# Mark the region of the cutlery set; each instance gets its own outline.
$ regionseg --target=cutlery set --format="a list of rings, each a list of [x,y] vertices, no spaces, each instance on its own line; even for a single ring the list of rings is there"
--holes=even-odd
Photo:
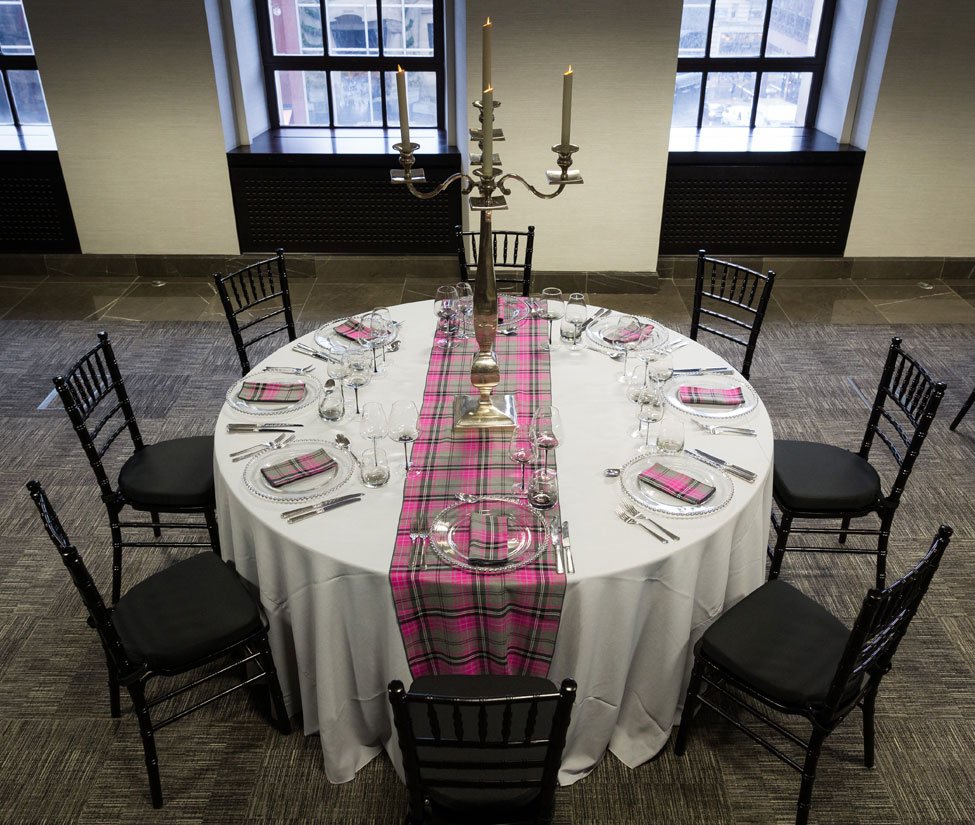
[[[753,483],[758,476],[753,472],[698,449],[692,451],[684,449],[684,453],[689,456],[713,467],[720,469],[749,483]]]
[[[333,363],[341,363],[340,359],[333,355],[322,350],[314,348],[309,345],[302,342],[298,342],[291,348],[296,352],[328,362]]]
[[[353,493],[330,499],[311,505],[281,513],[281,517],[291,524],[298,522],[310,517],[360,501],[365,493]]]
[[[241,424],[232,423],[227,425],[227,432],[231,434],[239,434],[271,432],[295,432],[294,428],[305,426],[299,423],[272,423],[250,424],[243,423]]]
[[[286,445],[296,437],[292,434],[282,433],[271,441],[263,442],[259,444],[230,454],[232,461],[237,462],[253,457],[262,452],[269,450],[278,449]]]

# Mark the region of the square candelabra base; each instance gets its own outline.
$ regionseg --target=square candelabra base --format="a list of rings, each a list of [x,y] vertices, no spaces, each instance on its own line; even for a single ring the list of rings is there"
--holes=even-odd
[[[479,403],[479,396],[469,395],[459,395],[454,397],[453,408],[453,431],[486,429],[510,431],[515,428],[517,421],[517,414],[514,395],[510,394],[492,396],[492,406],[482,408]]]

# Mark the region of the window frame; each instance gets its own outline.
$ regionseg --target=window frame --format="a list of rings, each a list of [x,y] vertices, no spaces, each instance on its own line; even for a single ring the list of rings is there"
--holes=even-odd
[[[752,57],[710,57],[714,24],[716,0],[710,0],[706,36],[703,57],[678,57],[676,74],[701,73],[701,84],[696,125],[697,130],[702,129],[708,74],[714,72],[755,72],[756,78],[748,128],[754,130],[760,96],[763,74],[770,72],[812,72],[812,79],[803,128],[813,128],[815,123],[826,66],[836,4],[836,0],[824,0],[814,55],[801,57],[765,56],[768,43],[772,11],[775,0],[767,0],[761,34],[761,44],[759,55]],[[743,129],[743,126],[716,126],[711,128]]]
[[[26,70],[31,71],[38,71],[32,37],[31,40],[31,54],[6,55],[0,49],[0,76],[10,109],[14,128],[19,129],[25,125],[32,126],[36,124],[23,124],[18,114],[16,100],[13,94],[8,75],[8,71]],[[45,96],[44,103],[45,109],[48,113],[48,124],[42,124],[47,127],[51,124]],[[26,11],[21,0],[20,6],[23,11],[26,21]]]
[[[269,0],[257,0],[257,20],[270,129],[358,130],[373,129],[399,129],[399,125],[390,125],[388,115],[386,74],[395,74],[400,65],[406,72],[434,72],[436,77],[437,109],[436,127],[422,127],[445,130],[446,107],[445,102],[446,76],[445,61],[444,0],[433,0],[433,57],[418,57],[402,55],[384,56],[382,0],[374,0],[377,13],[377,56],[330,55],[326,0],[318,0],[322,23],[323,55],[274,55]],[[327,76],[329,126],[288,124],[280,123],[277,88],[275,78],[275,71],[324,71]],[[382,124],[354,126],[335,126],[334,97],[332,92],[331,75],[332,71],[360,71],[379,73]]]

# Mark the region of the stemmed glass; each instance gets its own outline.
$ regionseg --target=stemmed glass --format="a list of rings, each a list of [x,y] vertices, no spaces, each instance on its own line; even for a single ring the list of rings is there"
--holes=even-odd
[[[473,313],[473,291],[469,282],[462,281],[457,283],[454,287],[458,296],[458,315],[460,316],[459,325],[459,337],[468,338],[473,335],[471,320]]]
[[[560,319],[565,315],[565,304],[562,292],[559,288],[549,287],[542,290],[541,298],[543,302],[544,308],[541,317],[548,321],[548,346],[550,350],[552,346],[552,331],[553,321]]]
[[[378,455],[376,451],[378,447],[378,441],[387,436],[388,429],[386,415],[380,402],[369,402],[363,405],[359,426],[362,437],[373,441],[374,447],[373,454],[378,465]]]
[[[618,378],[619,382],[624,383],[628,381],[630,374],[627,368],[629,352],[640,347],[647,335],[647,328],[639,319],[631,315],[622,315],[604,332],[604,339],[611,343],[615,349],[623,354],[623,364],[622,371]]]
[[[434,301],[434,311],[439,319],[439,327],[447,336],[436,340],[436,345],[444,349],[451,349],[454,344],[454,339],[457,333],[459,304],[457,290],[451,286],[439,286]]]
[[[555,406],[548,404],[542,404],[535,411],[532,417],[530,426],[532,440],[538,449],[542,450],[543,462],[543,469],[548,471],[548,453],[564,442],[564,435],[560,412]]]
[[[342,358],[344,366],[342,380],[345,387],[354,389],[356,409],[356,415],[360,414],[358,394],[359,388],[367,385],[371,379],[372,362],[369,349],[367,348],[353,346],[348,349]]]
[[[521,465],[521,481],[512,486],[511,491],[515,495],[523,497],[528,495],[528,490],[525,485],[525,475],[527,466],[538,461],[539,457],[539,449],[533,438],[533,431],[531,425],[522,422],[516,425],[509,443],[509,456],[512,460]]]
[[[669,353],[665,353],[658,350],[648,350],[647,353],[652,353],[651,357],[647,358],[648,370],[648,381],[651,377],[660,386],[673,376],[674,369],[673,362],[673,355]]]
[[[645,426],[646,434],[644,442],[638,447],[637,452],[641,454],[652,452],[655,448],[650,444],[651,424],[659,424],[665,415],[665,404],[663,394],[659,385],[655,384],[651,388],[651,393],[647,400],[641,403],[637,413],[638,427],[636,432],[632,433],[633,437],[642,437]]]
[[[571,343],[571,349],[576,352],[582,348],[581,339],[582,326],[588,319],[588,308],[584,294],[580,293],[571,293],[565,308],[561,337]],[[566,337],[566,331],[570,334],[571,338]]]
[[[416,477],[422,472],[410,462],[407,445],[415,441],[419,436],[417,407],[411,400],[396,400],[392,406],[388,420],[388,435],[392,440],[403,444],[404,454],[404,465],[407,477]]]
[[[385,373],[385,351],[388,340],[393,327],[391,317],[388,309],[379,306],[361,317],[360,328],[363,334],[362,343],[372,349],[373,365],[373,375],[379,375]],[[377,351],[381,348],[383,353],[383,359],[382,364],[379,363]]]

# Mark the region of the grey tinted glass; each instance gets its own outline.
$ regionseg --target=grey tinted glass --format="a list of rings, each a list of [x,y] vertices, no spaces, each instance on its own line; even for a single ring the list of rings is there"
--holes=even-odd
[[[15,0],[11,3],[7,0],[0,0],[0,50],[4,54],[13,55],[34,54],[33,49],[21,0]]]
[[[672,127],[696,127],[700,100],[700,92],[702,75],[698,72],[689,73],[685,72],[677,74],[675,89],[672,122]]]
[[[23,124],[51,124],[40,80],[39,72],[28,70],[11,70],[7,73],[19,121]]]
[[[323,71],[275,71],[275,81],[277,92],[279,121],[282,126],[329,126],[327,74]]]

